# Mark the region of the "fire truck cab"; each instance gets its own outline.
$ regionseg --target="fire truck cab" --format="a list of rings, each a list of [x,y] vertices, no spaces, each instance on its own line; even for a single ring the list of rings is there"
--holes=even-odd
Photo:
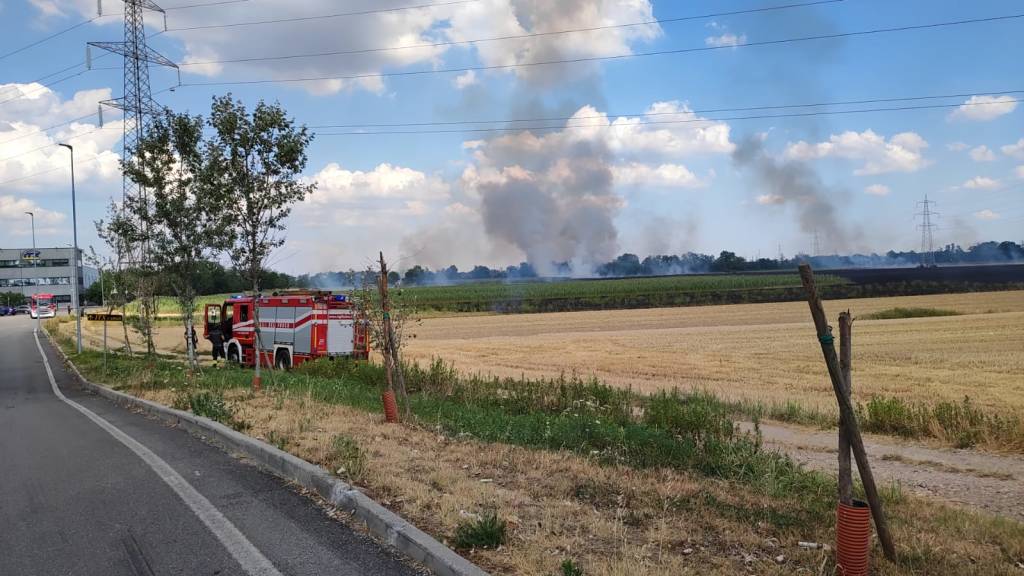
[[[287,369],[316,358],[350,357],[356,359],[367,359],[369,354],[369,341],[366,322],[361,318],[354,303],[344,294],[320,291],[289,291],[256,298],[249,296],[235,296],[226,300],[221,304],[207,304],[204,311],[204,338],[215,341],[210,335],[218,330],[228,361],[254,367],[257,359],[255,321],[259,319],[260,365]]]

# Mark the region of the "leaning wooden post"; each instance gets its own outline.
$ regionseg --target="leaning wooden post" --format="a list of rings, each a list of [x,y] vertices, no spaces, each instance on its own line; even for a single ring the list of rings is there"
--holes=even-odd
[[[403,369],[396,343],[396,337],[390,312],[390,302],[388,292],[388,272],[385,260],[381,251],[380,256],[381,271],[379,280],[385,337],[385,355],[389,356],[391,362],[393,381],[389,381],[389,387],[393,382],[396,386],[405,406],[404,410],[407,420],[411,412],[405,386]]]
[[[838,439],[838,478],[839,500],[844,504],[853,505],[852,484],[852,475],[850,441],[846,430],[845,419],[840,414],[840,425]],[[849,311],[839,314],[839,335],[840,349],[839,354],[841,371],[843,375],[844,393],[852,406],[852,381],[851,377],[852,357],[852,318]]]
[[[843,375],[823,306],[816,289],[812,270],[808,264],[801,264],[799,270],[803,285],[807,294],[810,310],[839,407],[844,426],[846,430],[875,523],[877,532],[885,555],[890,561],[896,561],[896,552],[880,498],[877,489],[851,402],[844,392]]]

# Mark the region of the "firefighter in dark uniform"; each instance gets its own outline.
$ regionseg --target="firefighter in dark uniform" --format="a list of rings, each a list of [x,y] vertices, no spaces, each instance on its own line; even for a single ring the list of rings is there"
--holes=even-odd
[[[208,333],[209,340],[211,341],[212,347],[212,354],[215,364],[219,358],[225,358],[224,347],[224,337],[220,323],[218,323],[211,326]]]

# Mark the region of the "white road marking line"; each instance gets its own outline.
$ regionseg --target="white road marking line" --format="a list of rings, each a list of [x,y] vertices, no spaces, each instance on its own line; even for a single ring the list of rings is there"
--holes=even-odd
[[[65,397],[56,384],[51,367],[36,334],[35,340],[43,361],[54,394],[61,400],[84,415],[106,431],[140,457],[186,504],[217,538],[230,554],[241,566],[245,572],[252,576],[283,576],[273,565],[214,505],[194,488],[169,465],[149,449],[85,407]]]

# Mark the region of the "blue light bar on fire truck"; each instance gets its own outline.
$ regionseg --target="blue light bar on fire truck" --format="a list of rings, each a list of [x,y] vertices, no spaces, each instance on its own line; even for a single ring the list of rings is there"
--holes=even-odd
[[[346,295],[334,295],[332,299],[336,302],[345,302],[348,300],[347,299]]]

